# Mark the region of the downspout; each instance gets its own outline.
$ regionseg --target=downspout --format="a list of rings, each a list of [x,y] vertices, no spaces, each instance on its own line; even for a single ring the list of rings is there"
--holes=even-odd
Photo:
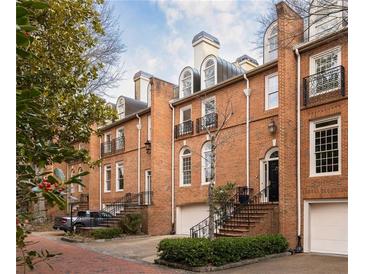
[[[142,129],[141,123],[141,119],[137,112],[136,116],[138,119],[137,130],[138,128],[138,146],[137,163],[137,171],[138,169],[137,178],[137,193],[139,194],[141,190],[140,187],[140,183],[141,177],[140,179],[141,165],[141,127]]]
[[[301,145],[300,138],[301,130],[300,125],[301,127],[300,119],[301,121],[300,112],[300,106],[301,102],[300,97],[301,99],[300,92],[300,63],[301,61],[299,51],[298,49],[295,49],[295,53],[297,57],[297,205],[298,219],[297,226],[298,224],[297,233],[297,246],[295,250],[296,253],[300,253],[303,252],[303,248],[301,242],[301,178],[301,172],[300,168],[301,160]]]
[[[169,102],[170,107],[172,110],[172,122],[171,124],[172,128],[171,133],[171,211],[172,209],[171,214],[172,230],[172,234],[174,234],[176,233],[175,224],[175,195],[174,172],[174,126],[175,114],[175,110],[172,104],[170,103]]]
[[[246,80],[247,84],[245,90],[244,88],[244,93],[246,96],[246,185],[249,190],[250,182],[250,169],[249,171],[250,165],[250,158],[249,160],[250,152],[249,142],[250,126],[249,128],[250,120],[250,100],[251,90],[249,87],[249,81],[246,74],[244,74],[244,79]]]
[[[99,166],[99,210],[102,210],[102,163],[100,163]],[[99,137],[99,160],[101,160],[101,151],[102,141],[102,137]]]

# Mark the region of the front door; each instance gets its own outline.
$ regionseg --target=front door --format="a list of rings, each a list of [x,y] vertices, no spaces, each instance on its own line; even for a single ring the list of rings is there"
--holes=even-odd
[[[268,162],[268,174],[269,186],[268,201],[271,202],[277,202],[279,199],[279,172],[278,174],[279,166],[279,161],[277,160],[272,160]]]
[[[262,160],[261,169],[261,184],[260,182],[261,200],[263,202],[277,202],[279,199],[279,158],[278,151],[275,147],[267,153],[265,159]]]

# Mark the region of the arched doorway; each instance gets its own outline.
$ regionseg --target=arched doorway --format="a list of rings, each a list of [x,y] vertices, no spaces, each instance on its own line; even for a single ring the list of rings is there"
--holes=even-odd
[[[261,160],[260,169],[260,184],[261,198],[262,202],[279,202],[279,152],[277,147],[274,147],[267,152],[264,159]]]

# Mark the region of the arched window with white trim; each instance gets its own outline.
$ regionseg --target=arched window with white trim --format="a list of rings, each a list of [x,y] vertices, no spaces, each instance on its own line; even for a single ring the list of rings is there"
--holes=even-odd
[[[270,62],[271,61],[277,58],[278,50],[278,28],[277,21],[275,21],[268,27],[265,33],[264,38],[264,63]]]
[[[191,185],[191,171],[192,166],[191,157],[191,152],[190,148],[186,147],[182,149],[180,153],[180,186],[184,186]]]
[[[119,119],[123,119],[125,116],[125,101],[123,97],[119,97],[121,98],[118,98],[117,103],[117,110]]]
[[[192,94],[193,76],[191,69],[187,68],[182,72],[180,80],[180,96],[178,97],[182,98],[188,96]]]
[[[201,68],[201,85],[202,89],[205,89],[217,84],[217,64],[216,59],[212,56],[203,61]]]
[[[203,145],[201,153],[202,161],[202,168],[201,166],[202,174],[202,184],[209,184],[213,178],[213,172],[212,163],[213,157],[211,143],[209,142],[207,142]]]

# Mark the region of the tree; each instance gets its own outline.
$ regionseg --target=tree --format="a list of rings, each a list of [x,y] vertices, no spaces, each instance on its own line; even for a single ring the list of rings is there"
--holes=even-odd
[[[67,180],[60,169],[49,170],[53,163],[58,163],[79,160],[92,165],[87,151],[74,149],[74,144],[78,142],[87,143],[91,134],[95,131],[94,126],[116,117],[115,112],[107,105],[103,99],[92,93],[85,92],[90,82],[97,79],[99,70],[103,67],[101,62],[91,62],[85,54],[99,42],[95,34],[105,35],[97,8],[103,1],[74,1],[50,0],[46,2],[21,0],[16,3],[17,70],[16,96],[17,100],[16,111],[16,174],[17,212],[17,246],[21,255],[17,257],[17,264],[27,266],[32,269],[34,264],[55,255],[46,251],[38,252],[26,249],[29,244],[26,239],[29,232],[26,228],[26,222],[32,215],[28,207],[41,196],[51,203],[63,208],[65,204],[63,193],[65,186],[73,183],[80,184],[80,176],[86,175],[85,171]]]
[[[291,43],[292,40],[297,37],[302,37],[307,41],[310,34],[310,30],[319,22],[324,22],[324,25],[331,21],[330,27],[324,30],[324,34],[337,30],[344,26],[348,26],[348,0],[342,0],[285,0],[286,3],[297,13],[303,18],[304,27],[302,31],[298,32],[288,33],[287,37],[288,41],[278,41],[280,46],[284,46]],[[263,47],[264,36],[267,29],[271,23],[277,20],[277,13],[275,5],[275,0],[273,3],[264,15],[258,17],[259,29],[257,33],[255,42],[257,50]],[[286,20],[296,20],[296,17],[293,17],[289,14],[284,14]]]
[[[210,146],[210,150],[207,155],[203,155],[199,152],[200,157],[209,164],[210,171],[208,191],[208,201],[207,201],[209,209],[208,235],[209,239],[213,239],[215,226],[214,219],[215,211],[215,204],[214,193],[216,177],[217,153],[217,148],[224,144],[228,143],[232,137],[232,135],[224,135],[223,130],[234,113],[233,114],[233,110],[231,98],[225,99],[225,105],[219,108],[215,106],[216,112],[207,115],[202,117],[201,128],[207,132],[208,138],[208,143]],[[212,124],[217,125],[212,128]],[[200,99],[206,99],[204,96]]]

